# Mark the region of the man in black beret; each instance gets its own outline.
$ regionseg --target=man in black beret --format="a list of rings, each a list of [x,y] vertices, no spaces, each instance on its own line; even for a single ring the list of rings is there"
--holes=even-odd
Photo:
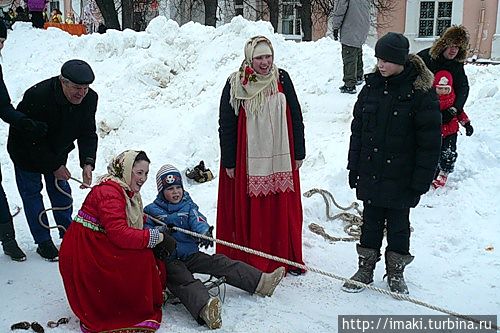
[[[34,122],[28,126],[10,126],[7,148],[14,165],[17,186],[23,202],[25,215],[36,244],[38,244],[37,252],[45,259],[51,261],[58,261],[58,250],[53,243],[48,229],[44,228],[38,221],[39,214],[45,209],[41,193],[43,176],[52,207],[70,207],[63,210],[52,211],[57,226],[70,227],[72,211],[72,199],[58,190],[56,184],[67,193],[71,195],[71,189],[68,183],[71,174],[66,165],[69,153],[75,148],[74,141],[77,140],[80,164],[84,183],[90,185],[96,157],[97,141],[95,118],[98,96],[89,86],[94,80],[95,76],[90,66],[85,61],[74,59],[63,64],[61,74],[38,83],[25,92],[22,100],[16,108]],[[41,218],[44,225],[48,226],[47,214],[42,214]],[[59,229],[61,239],[65,233]]]

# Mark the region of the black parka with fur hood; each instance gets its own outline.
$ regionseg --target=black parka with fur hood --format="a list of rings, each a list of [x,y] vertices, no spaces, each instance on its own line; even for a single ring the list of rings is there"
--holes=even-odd
[[[436,40],[431,48],[424,49],[418,53],[426,65],[434,74],[441,70],[447,70],[452,74],[453,80],[453,87],[456,95],[456,99],[454,105],[458,110],[462,110],[466,102],[469,92],[469,86],[468,79],[464,70],[464,63],[466,59],[469,45],[469,35],[465,27],[461,26],[450,26],[443,34],[440,38]],[[451,60],[444,58],[443,53],[449,45],[457,45],[459,49],[457,56]]]
[[[373,206],[397,209],[414,207],[418,204],[421,194],[427,192],[433,179],[440,153],[441,135],[441,116],[437,95],[432,88],[433,76],[419,56],[410,55],[403,72],[393,77],[383,77],[378,70],[365,76],[366,83],[359,95],[353,111],[354,118],[351,125],[351,134],[347,168],[358,172],[357,198]]]

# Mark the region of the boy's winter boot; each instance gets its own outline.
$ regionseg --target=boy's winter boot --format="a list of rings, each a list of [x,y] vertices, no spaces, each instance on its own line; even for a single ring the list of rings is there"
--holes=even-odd
[[[204,321],[207,326],[211,329],[217,329],[222,326],[221,311],[221,301],[216,297],[211,297],[207,303],[200,312],[200,316]]]
[[[405,267],[413,261],[414,256],[408,255],[404,255],[391,251],[386,251],[385,255],[386,267],[386,274],[388,278],[388,284],[391,292],[402,294],[409,294],[408,288],[405,282],[403,274]]]
[[[262,273],[261,277],[257,286],[254,293],[264,297],[268,296],[270,297],[284,276],[285,274],[285,267],[279,267],[271,273]]]
[[[365,248],[358,244],[357,243],[356,247],[358,255],[358,271],[349,279],[366,284],[371,284],[373,281],[373,275],[376,263],[380,260],[380,254],[377,250],[369,248]],[[360,286],[347,282],[346,281],[342,287],[342,291],[353,293],[357,293],[363,291],[365,287]]]
[[[0,242],[1,240],[3,250],[6,255],[10,256],[12,260],[17,261],[25,261],[26,257],[25,253],[20,249],[15,239],[15,232],[13,226],[12,220],[7,223],[0,224]]]

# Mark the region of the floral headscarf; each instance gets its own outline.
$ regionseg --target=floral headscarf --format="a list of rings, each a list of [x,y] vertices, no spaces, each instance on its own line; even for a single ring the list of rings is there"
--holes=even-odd
[[[244,50],[245,57],[238,71],[231,74],[230,78],[231,92],[231,96],[230,103],[238,116],[240,106],[243,105],[247,113],[258,113],[261,109],[263,104],[268,96],[278,91],[277,81],[278,75],[278,68],[273,64],[269,74],[265,75],[258,74],[252,67],[253,54],[256,46],[260,43],[267,43],[271,50],[274,58],[274,51],[270,40],[263,36],[255,36],[246,42]]]
[[[126,206],[127,222],[130,227],[137,229],[143,229],[143,205],[140,193],[136,193],[131,197],[126,193],[132,191],[130,187],[132,170],[135,160],[140,151],[130,150],[126,150],[112,159],[108,165],[107,169],[108,173],[99,178],[97,184],[100,184],[109,180],[113,181],[119,184],[123,190],[126,201]]]

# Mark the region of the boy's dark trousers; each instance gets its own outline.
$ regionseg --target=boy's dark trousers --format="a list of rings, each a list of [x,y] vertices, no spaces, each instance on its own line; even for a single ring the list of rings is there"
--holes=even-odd
[[[384,234],[384,227],[387,226],[387,246],[386,251],[392,251],[404,255],[409,255],[409,245],[410,233],[409,208],[401,209],[397,209],[378,207],[368,204],[364,200],[363,221],[361,231],[360,246],[373,249],[380,251]]]
[[[454,171],[454,166],[458,156],[457,149],[457,133],[444,137],[442,140],[440,159],[439,160],[437,174],[440,170],[448,174]]]
[[[202,309],[207,303],[210,297],[208,290],[200,280],[193,277],[193,273],[209,274],[219,278],[224,276],[228,284],[246,291],[253,294],[260,280],[262,272],[254,267],[240,261],[233,260],[224,255],[219,254],[209,255],[203,252],[198,252],[183,260],[175,259],[166,261],[167,279],[167,286],[174,296],[178,297],[182,303],[196,320],[199,320],[199,314]]]

